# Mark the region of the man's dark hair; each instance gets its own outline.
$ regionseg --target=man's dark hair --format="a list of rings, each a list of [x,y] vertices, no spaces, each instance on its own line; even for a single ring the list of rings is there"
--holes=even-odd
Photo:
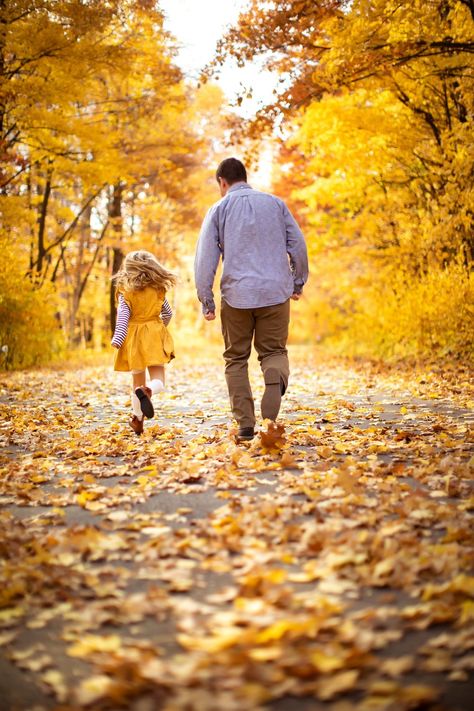
[[[222,178],[226,180],[229,185],[238,182],[247,182],[247,175],[246,170],[242,162],[235,158],[231,157],[223,160],[219,165],[216,171],[216,180]]]

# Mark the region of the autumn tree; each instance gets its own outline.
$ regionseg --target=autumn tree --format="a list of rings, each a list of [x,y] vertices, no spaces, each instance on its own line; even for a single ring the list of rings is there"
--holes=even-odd
[[[280,74],[282,88],[272,105],[259,112],[249,130],[258,133],[284,118],[284,135],[292,134],[285,148],[293,154],[280,178],[280,188],[286,187],[303,206],[319,286],[310,309],[322,334],[344,334],[352,346],[363,344],[383,353],[432,352],[468,352],[472,347],[473,318],[471,270],[474,257],[472,171],[473,92],[472,88],[474,7],[471,2],[438,0],[430,2],[395,2],[388,0],[345,2],[308,2],[298,1],[254,2],[219,46],[218,63],[229,53],[242,62],[263,54],[269,66]],[[305,165],[290,182],[295,155]]]
[[[16,248],[1,250],[4,267],[16,274],[17,293],[30,293],[29,303],[34,313],[26,313],[21,298],[15,303],[13,291],[2,295],[2,336],[11,331],[12,308],[15,312],[13,323],[29,322],[31,332],[37,322],[34,312],[44,308],[44,294],[34,293],[43,286],[48,273],[55,275],[54,252],[63,247],[84,213],[100,192],[101,176],[96,176],[95,182],[85,195],[76,190],[73,200],[71,190],[79,181],[79,177],[71,178],[77,170],[91,165],[89,145],[81,146],[81,139],[89,134],[82,115],[86,112],[81,98],[91,82],[91,66],[120,62],[119,48],[100,41],[114,17],[118,17],[119,3],[86,3],[30,2],[6,0],[0,4],[0,142],[2,157],[0,200],[3,240]],[[70,195],[63,195],[62,200],[54,201],[55,191],[67,183]],[[9,348],[11,362],[15,362],[14,348]],[[17,341],[10,333],[6,345]],[[51,318],[58,304],[51,303]],[[27,271],[30,277],[30,283],[22,278]],[[21,362],[25,364],[24,342]],[[53,333],[52,323],[45,333]]]
[[[110,3],[73,1],[69,2],[4,2],[0,4],[1,20],[0,53],[2,70],[0,116],[3,163],[0,194],[3,238],[15,246],[16,275],[23,288],[37,293],[38,305],[48,290],[51,295],[51,306],[69,343],[90,340],[95,315],[109,310],[110,274],[118,268],[124,251],[140,245],[154,250],[162,260],[175,263],[182,228],[199,219],[193,205],[201,188],[191,176],[205,149],[206,137],[198,134],[198,119],[192,120],[194,95],[175,63],[174,39],[163,28],[163,16],[155,2],[119,0]],[[114,300],[111,293],[110,303],[113,321]],[[7,310],[0,317],[8,322]]]

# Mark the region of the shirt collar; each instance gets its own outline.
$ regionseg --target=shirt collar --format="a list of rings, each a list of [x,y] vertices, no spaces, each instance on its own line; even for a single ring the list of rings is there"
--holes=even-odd
[[[227,193],[241,189],[252,189],[250,185],[248,183],[244,182],[239,182],[230,186]]]

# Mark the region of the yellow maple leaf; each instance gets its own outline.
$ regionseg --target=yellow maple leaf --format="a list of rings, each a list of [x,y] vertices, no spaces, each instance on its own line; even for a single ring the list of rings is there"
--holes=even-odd
[[[345,664],[345,657],[336,656],[332,654],[328,654],[321,650],[312,651],[309,656],[311,662],[318,671],[322,673],[329,673],[343,668]]]
[[[318,698],[324,701],[329,700],[338,694],[349,690],[353,688],[358,678],[359,674],[358,670],[347,670],[334,675],[326,679],[321,679],[317,685],[317,694]]]
[[[83,680],[80,683],[75,694],[76,702],[84,706],[95,702],[104,697],[110,689],[113,682],[108,676],[100,674]]]
[[[91,654],[97,652],[104,652],[108,653],[118,651],[121,647],[121,638],[117,635],[108,635],[104,636],[94,635],[86,635],[82,640],[71,646],[66,650],[68,655],[74,657],[86,657]]]
[[[233,646],[244,639],[247,633],[239,627],[230,627],[219,631],[215,636],[207,637],[195,637],[185,634],[177,634],[177,641],[186,649],[197,651],[204,651],[210,653],[220,652]]]

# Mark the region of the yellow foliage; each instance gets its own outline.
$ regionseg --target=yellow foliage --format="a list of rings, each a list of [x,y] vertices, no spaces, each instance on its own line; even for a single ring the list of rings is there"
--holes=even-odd
[[[393,87],[379,88],[372,85],[328,95],[309,106],[300,118],[289,144],[307,159],[293,194],[304,214],[310,251],[312,277],[306,291],[307,301],[298,308],[293,334],[294,340],[307,340],[311,332],[347,353],[400,357],[418,355],[471,355],[474,347],[474,288],[471,275],[473,256],[471,221],[474,196],[470,169],[474,156],[468,133],[474,122],[443,118],[435,90],[424,87],[416,77],[407,81],[404,90],[422,105],[428,105],[435,117],[440,144],[424,118],[399,99]]]
[[[280,73],[282,85],[269,106],[259,112],[250,127],[253,137],[286,120],[280,170],[273,190],[288,199],[305,230],[312,258],[310,282],[305,290],[307,301],[295,307],[293,338],[300,341],[330,340],[346,351],[379,355],[444,354],[470,355],[474,332],[472,289],[469,281],[474,259],[473,222],[474,184],[472,179],[474,122],[472,9],[467,2],[438,3],[408,0],[355,0],[349,3],[291,0],[287,2],[253,0],[219,44],[216,65],[230,54],[241,64],[265,55],[265,67]]]
[[[48,363],[52,358],[62,352],[63,340],[56,317],[58,302],[54,289],[50,287],[39,290],[25,277],[25,266],[19,258],[19,250],[14,248],[4,237],[0,237],[0,346],[3,350],[0,354],[0,368],[10,369]]]
[[[111,2],[46,2],[34,7],[24,0],[2,6],[0,19],[4,28],[3,67],[0,90],[4,100],[0,113],[0,143],[2,147],[0,211],[7,242],[22,251],[39,291],[39,303],[50,302],[55,284],[57,321],[69,346],[108,347],[111,318],[110,279],[125,252],[139,247],[154,251],[160,260],[174,269],[179,266],[184,241],[190,243],[209,202],[209,163],[214,145],[212,137],[224,133],[225,112],[221,111],[222,91],[210,84],[198,90],[187,86],[175,59],[174,39],[164,29],[164,14],[156,3],[115,0]],[[27,264],[7,289],[31,291],[23,278]],[[26,354],[14,357],[17,366],[38,362]],[[47,347],[27,345],[23,352],[44,350],[46,361],[50,355]],[[21,310],[35,311],[33,301]],[[57,327],[42,330],[57,334]]]

